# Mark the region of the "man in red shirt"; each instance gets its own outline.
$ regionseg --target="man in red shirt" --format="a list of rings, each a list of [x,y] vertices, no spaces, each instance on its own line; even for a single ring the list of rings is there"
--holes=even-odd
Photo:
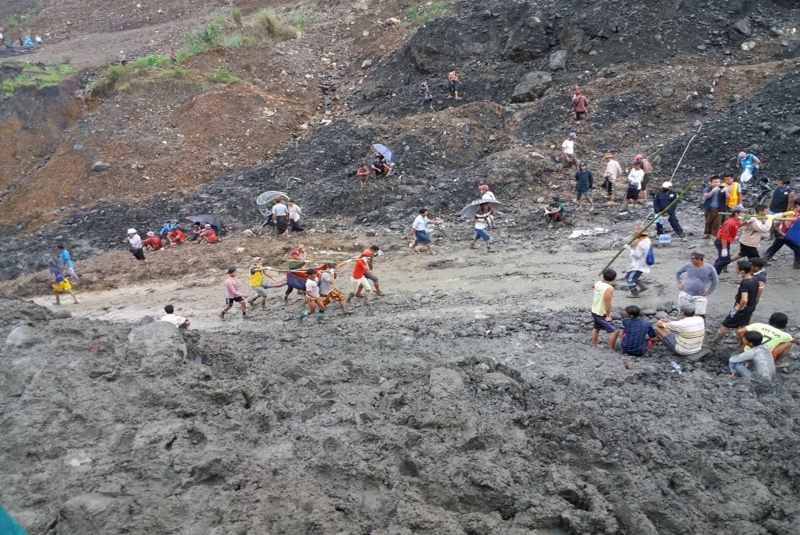
[[[348,305],[362,286],[364,290],[364,304],[369,306],[369,293],[373,289],[371,281],[365,275],[371,271],[367,260],[373,256],[372,250],[365,250],[361,257],[356,260],[352,275],[352,286],[351,291],[347,299]]]
[[[143,246],[148,246],[152,248],[152,250],[160,250],[162,247],[162,241],[160,237],[156,235],[152,230],[147,233],[148,238],[142,241]]]
[[[186,237],[184,233],[176,228],[174,228],[168,232],[167,238],[171,245],[176,245],[184,243],[186,241]]]
[[[732,215],[723,223],[715,239],[715,246],[718,252],[718,257],[714,263],[714,267],[718,275],[731,262],[730,253],[730,246],[736,239],[737,234],[741,226],[741,222],[738,215],[745,213],[745,209],[740,205],[735,205],[730,210]]]
[[[572,99],[572,106],[574,109],[576,117],[576,121],[580,121],[582,117],[587,111],[588,100],[582,93],[581,89],[576,89],[574,96]]]
[[[217,242],[218,240],[217,236],[210,224],[205,224],[204,229],[199,233],[198,237],[200,243],[208,243],[212,244]]]

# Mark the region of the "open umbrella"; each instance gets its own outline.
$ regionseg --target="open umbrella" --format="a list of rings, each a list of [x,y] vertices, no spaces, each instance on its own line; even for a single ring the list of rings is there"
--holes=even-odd
[[[215,231],[219,231],[220,228],[222,228],[222,221],[216,216],[208,214],[192,216],[187,216],[186,219],[193,222],[206,223],[210,225]]]
[[[474,218],[481,204],[488,204],[491,209],[498,212],[502,205],[500,202],[495,200],[490,200],[476,199],[465,206],[460,212],[460,217],[467,219],[471,219]]]
[[[290,200],[289,195],[284,192],[278,191],[267,191],[258,196],[256,200],[256,203],[261,213],[266,217],[270,215],[272,206],[275,200],[279,197],[285,200]]]
[[[390,164],[394,164],[394,156],[392,152],[389,148],[384,145],[380,144],[372,144],[373,148],[384,157],[385,160]]]

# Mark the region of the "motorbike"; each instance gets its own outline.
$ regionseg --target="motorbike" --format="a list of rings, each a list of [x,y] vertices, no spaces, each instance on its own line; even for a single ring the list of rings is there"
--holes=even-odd
[[[769,205],[772,196],[773,190],[770,179],[766,177],[759,176],[757,180],[758,184],[749,184],[748,190],[744,196],[744,202],[747,208],[752,208],[758,205]]]

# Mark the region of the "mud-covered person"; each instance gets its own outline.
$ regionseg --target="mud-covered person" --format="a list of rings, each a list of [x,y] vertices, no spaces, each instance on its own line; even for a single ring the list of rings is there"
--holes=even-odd
[[[370,175],[370,171],[366,163],[360,165],[356,172],[356,175],[361,187],[365,185]]]
[[[188,330],[190,326],[190,321],[186,318],[182,316],[175,314],[173,305],[169,304],[164,307],[165,315],[159,321],[165,321],[174,325],[180,330]]]
[[[448,74],[448,90],[450,94],[448,98],[454,98],[454,100],[461,100],[459,95],[460,83],[459,74],[460,74],[458,69],[455,69]]]
[[[602,329],[609,334],[608,348],[613,351],[619,332],[611,317],[612,303],[614,289],[612,285],[617,276],[616,270],[610,269],[606,269],[602,275],[602,280],[596,282],[592,285],[593,299],[591,309],[591,315],[593,320],[592,343],[593,347],[599,347],[599,334]]]
[[[130,228],[127,232],[127,236],[123,240],[128,243],[130,252],[138,262],[140,264],[146,263],[146,260],[144,252],[142,239],[134,228]]]
[[[690,254],[690,262],[680,267],[675,274],[676,283],[679,290],[678,301],[678,306],[691,305],[695,308],[696,315],[706,319],[707,297],[715,291],[719,284],[719,278],[713,266],[706,264],[704,252],[695,251]],[[681,280],[684,273],[686,277],[685,281]]]
[[[728,329],[737,329],[748,325],[757,305],[759,288],[759,281],[751,276],[751,265],[749,261],[745,260],[739,260],[736,264],[736,273],[741,279],[736,293],[734,306],[730,312],[725,318],[719,328],[713,344],[714,345],[724,338]]]
[[[276,234],[280,236],[288,236],[288,221],[289,209],[283,202],[283,198],[279,197],[275,199],[275,203],[272,208],[271,213],[276,225]]]
[[[769,347],[763,344],[763,337],[761,333],[754,331],[744,333],[744,339],[743,352],[729,357],[729,365],[730,373],[729,378],[740,377],[748,378],[755,374],[764,379],[769,380],[774,380],[776,373],[775,363]]]
[[[419,210],[419,214],[412,223],[412,230],[413,240],[410,245],[411,249],[414,253],[419,254],[419,251],[415,248],[419,245],[425,245],[430,255],[436,255],[437,253],[433,251],[430,238],[427,233],[427,224],[440,224],[442,220],[438,219],[432,220],[428,218],[428,210],[424,208]]]

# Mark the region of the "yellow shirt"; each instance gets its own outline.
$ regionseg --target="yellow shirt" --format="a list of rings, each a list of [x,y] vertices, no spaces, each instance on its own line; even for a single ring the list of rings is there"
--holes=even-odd
[[[599,281],[594,284],[593,291],[593,303],[591,309],[592,313],[596,314],[596,315],[605,317],[607,313],[605,306],[605,295],[607,290],[613,286],[603,281]]]
[[[261,286],[263,277],[263,273],[261,270],[261,266],[255,266],[255,265],[250,268],[250,287],[256,287]]]
[[[740,191],[738,183],[734,182],[731,186],[730,192],[728,194],[726,203],[728,208],[731,208],[739,204],[740,200]]]

